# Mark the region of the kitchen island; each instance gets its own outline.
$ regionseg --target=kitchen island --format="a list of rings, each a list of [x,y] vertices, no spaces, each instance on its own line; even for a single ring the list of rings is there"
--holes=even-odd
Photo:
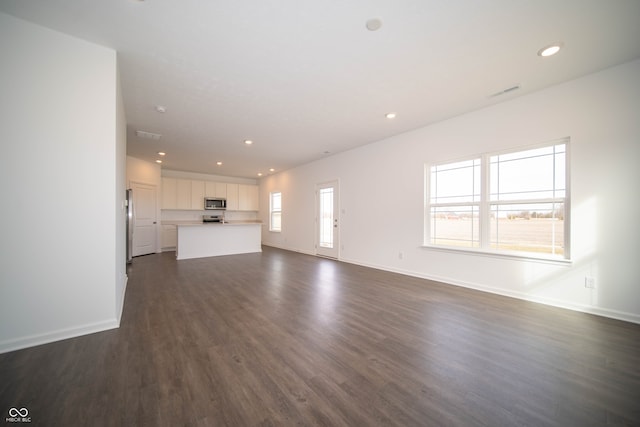
[[[237,254],[261,252],[261,232],[262,222],[226,222],[224,223],[195,223],[177,224],[177,237],[176,256],[177,260]]]

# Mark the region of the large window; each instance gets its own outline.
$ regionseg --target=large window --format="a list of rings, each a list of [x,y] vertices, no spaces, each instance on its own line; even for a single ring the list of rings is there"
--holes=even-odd
[[[281,231],[282,205],[282,197],[280,192],[271,192],[270,195],[270,231],[279,232]]]
[[[569,206],[568,193],[567,157],[568,139],[546,145],[520,151],[485,154],[468,160],[430,166],[426,168],[426,209],[425,244],[431,246],[513,253],[569,258],[568,210]]]

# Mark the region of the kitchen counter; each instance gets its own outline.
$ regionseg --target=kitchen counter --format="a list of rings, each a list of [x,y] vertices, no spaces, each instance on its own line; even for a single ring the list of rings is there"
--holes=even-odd
[[[184,222],[173,222],[177,227],[177,239],[176,256],[178,260],[184,259],[261,252],[261,222],[249,221],[233,221],[222,223],[207,223],[186,221]]]

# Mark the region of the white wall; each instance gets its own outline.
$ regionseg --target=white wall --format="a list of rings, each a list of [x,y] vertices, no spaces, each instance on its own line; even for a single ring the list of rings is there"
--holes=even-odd
[[[263,232],[263,244],[314,254],[314,187],[317,182],[340,179],[342,260],[418,276],[640,323],[640,224],[637,215],[640,204],[640,193],[637,189],[640,177],[640,61],[635,61],[541,91],[340,154],[262,179],[260,185],[261,220],[268,222],[268,196],[270,191],[281,191],[283,195],[283,233]],[[536,261],[518,260],[471,254],[459,254],[423,248],[424,163],[457,159],[476,154],[540,143],[567,136],[571,137],[572,223],[572,264],[567,266]],[[585,274],[595,276],[597,288],[593,291],[584,287]],[[380,209],[375,205],[381,201],[394,209]]]
[[[115,149],[116,165],[116,178],[115,187],[116,195],[115,212],[116,228],[115,232],[117,244],[114,261],[116,270],[116,290],[115,294],[116,312],[117,319],[119,325],[124,305],[124,301],[127,281],[126,266],[126,218],[127,210],[125,206],[126,195],[125,191],[127,187],[126,182],[127,155],[126,154],[126,117],[123,100],[119,75],[116,66],[116,75],[117,79],[116,84],[116,144]]]
[[[117,100],[117,67],[115,51],[31,24],[0,13],[0,139],[2,146],[0,161],[0,190],[5,208],[1,210],[3,229],[0,262],[0,352],[116,327],[118,323],[118,298],[122,298],[124,251],[123,212],[118,188],[124,181],[124,166],[121,105]]]

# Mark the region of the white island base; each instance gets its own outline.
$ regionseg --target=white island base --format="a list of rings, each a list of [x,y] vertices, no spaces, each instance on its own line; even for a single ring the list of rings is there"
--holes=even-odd
[[[261,223],[204,223],[200,224],[177,224],[177,239],[176,256],[178,260],[196,258],[237,254],[261,252]]]

